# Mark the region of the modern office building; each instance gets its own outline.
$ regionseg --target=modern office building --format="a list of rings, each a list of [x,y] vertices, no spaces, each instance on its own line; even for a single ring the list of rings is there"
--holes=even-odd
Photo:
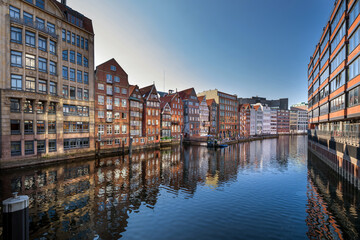
[[[270,107],[275,109],[286,110],[288,109],[288,98],[282,98],[275,100],[268,100],[265,98],[255,96],[257,97],[247,98],[238,98],[238,103],[241,104],[255,104],[259,103],[263,105],[266,105]]]
[[[129,131],[129,120],[128,116],[129,110],[129,106],[128,102],[129,96],[128,94],[129,90],[128,76],[115,59],[112,59],[96,67],[95,74],[95,134],[97,142],[100,144],[100,149],[110,149],[117,148],[128,145]]]
[[[1,121],[0,126],[1,142],[0,157],[2,162],[29,159],[34,159],[35,162],[43,156],[47,159],[57,158],[63,155],[86,154],[94,149],[94,70],[94,33],[91,20],[73,9],[66,6],[66,1],[59,2],[54,0],[30,0],[26,1],[14,0],[5,0],[0,2],[0,67],[0,88],[1,104],[0,111]]]
[[[359,55],[360,49],[360,30],[359,26],[360,0],[355,1],[339,0],[335,3],[328,22],[324,27],[319,40],[311,57],[308,66],[308,100],[309,104],[308,108],[310,133],[309,140],[309,149],[331,166],[331,167],[357,186],[359,186],[359,167],[357,163],[360,158],[359,142],[360,108],[359,94],[360,72],[360,59]]]
[[[237,95],[228,94],[215,89],[213,90],[204,91],[199,93],[198,92],[198,96],[206,96],[206,99],[214,99],[216,103],[217,103],[219,107],[218,130],[219,135],[223,138],[231,138],[236,136],[240,133],[239,129],[238,116],[238,108]]]

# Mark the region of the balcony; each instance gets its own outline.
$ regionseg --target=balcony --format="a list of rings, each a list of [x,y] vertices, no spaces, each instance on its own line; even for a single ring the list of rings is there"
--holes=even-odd
[[[359,147],[360,139],[360,132],[348,131],[331,131],[317,130],[311,129],[313,130],[308,130],[308,134],[311,139],[318,139],[320,138],[326,140],[332,140],[332,141],[346,144],[354,146]]]
[[[106,109],[108,110],[112,110],[113,109],[112,105],[106,105]]]
[[[40,31],[47,34],[56,39],[58,39],[58,36],[53,32],[48,30],[48,28],[43,24],[41,24],[34,22],[26,20],[26,21],[22,18],[16,18],[10,17],[10,21],[15,23],[27,26]]]
[[[111,118],[106,118],[106,122],[110,122],[109,123],[113,122],[113,119]]]

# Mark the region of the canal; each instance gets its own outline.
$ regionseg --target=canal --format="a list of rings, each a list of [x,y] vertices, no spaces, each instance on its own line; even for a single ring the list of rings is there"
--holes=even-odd
[[[359,192],[345,182],[318,159],[307,152],[307,136],[285,136],[278,139],[271,139],[240,144],[219,150],[212,150],[205,147],[179,147],[135,153],[131,156],[118,156],[79,162],[63,163],[49,166],[2,171],[0,177],[0,200],[8,199],[14,191],[30,196],[30,239],[202,239],[339,239],[359,238]]]

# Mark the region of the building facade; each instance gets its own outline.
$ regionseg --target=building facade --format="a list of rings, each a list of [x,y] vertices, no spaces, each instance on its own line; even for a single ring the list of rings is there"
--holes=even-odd
[[[241,104],[255,104],[259,103],[263,105],[266,105],[270,107],[275,109],[286,110],[288,109],[288,98],[282,98],[274,100],[267,100],[266,98],[260,97],[254,97],[250,98],[238,98],[238,103]]]
[[[218,123],[218,106],[215,101],[214,99],[207,99],[206,102],[208,106],[209,110],[209,134],[215,136],[218,134],[218,127],[217,129]]]
[[[144,100],[143,123],[143,135],[147,137],[147,144],[154,144],[160,142],[160,100],[155,86],[154,84],[140,89],[140,91]]]
[[[95,74],[95,135],[102,149],[110,149],[128,145],[129,131],[129,117],[128,119],[129,106],[128,101],[129,97],[128,93],[129,89],[128,76],[115,59],[112,59],[96,67]]]
[[[218,130],[220,137],[224,138],[228,138],[236,137],[240,133],[239,129],[238,118],[238,106],[237,95],[232,95],[227,93],[221,92],[216,89],[214,90],[210,90],[199,93],[198,92],[198,96],[206,96],[207,99],[214,99],[217,104],[218,104],[219,108],[219,113]]]
[[[160,102],[164,102],[168,103],[171,109],[171,137],[174,139],[180,140],[183,131],[184,125],[184,110],[183,101],[182,101],[180,96],[177,92],[175,93],[170,92],[168,95],[167,93],[161,94],[164,96],[160,98]]]
[[[271,109],[270,116],[270,134],[274,135],[277,134],[277,110],[273,109]]]
[[[183,102],[184,112],[184,127],[183,134],[184,132],[184,137],[196,137],[200,136],[200,124],[199,107],[199,103],[194,88],[190,88],[179,92],[180,97]]]
[[[172,121],[171,116],[172,118],[171,112],[171,108],[168,102],[163,102],[162,100],[160,104],[161,114],[160,112],[161,120],[160,122],[161,126],[161,133],[160,135],[162,139],[167,138],[171,138],[172,134],[171,132],[172,128],[172,124],[171,126]]]
[[[243,105],[239,105],[239,121],[240,129],[239,127],[241,137],[248,137],[255,134],[251,134],[251,112],[254,112],[254,110],[250,104],[241,104]]]
[[[277,110],[277,133],[280,134],[289,134],[290,132],[290,111],[288,110]]]
[[[209,108],[206,101],[206,96],[200,96],[199,98],[198,96],[199,105],[199,109],[200,127],[200,136],[207,136],[209,133],[210,122],[209,119]]]
[[[144,115],[144,100],[140,91],[139,87],[136,85],[130,85],[129,88],[129,115],[128,113],[130,129],[129,132],[129,137],[130,137],[129,141],[132,141],[133,146],[144,146],[146,143],[146,135],[144,135],[143,115]]]
[[[38,156],[55,157],[66,154],[85,153],[94,150],[94,72],[94,33],[91,20],[83,15],[61,3],[54,0],[22,1],[17,0],[0,2],[0,42],[1,49],[0,62],[1,128],[1,161],[15,161]]]

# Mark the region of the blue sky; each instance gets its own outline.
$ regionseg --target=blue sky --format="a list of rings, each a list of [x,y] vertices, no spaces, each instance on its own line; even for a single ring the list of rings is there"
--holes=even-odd
[[[193,86],[197,92],[216,88],[222,91],[236,94],[240,97],[262,96],[270,99],[288,97],[291,104],[307,100],[307,65],[327,21],[334,4],[332,0],[189,0],[102,0],[68,0],[68,5],[92,19],[95,31],[95,64],[97,65],[114,57],[128,74],[130,83],[145,86],[155,82],[158,90],[163,91],[165,77],[165,89],[176,89],[181,90]]]

